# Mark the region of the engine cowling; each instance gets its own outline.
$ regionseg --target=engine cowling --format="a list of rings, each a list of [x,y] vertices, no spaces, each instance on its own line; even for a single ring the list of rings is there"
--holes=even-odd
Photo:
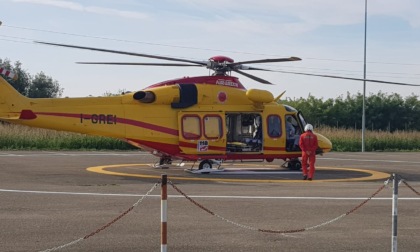
[[[153,88],[149,90],[144,90],[136,92],[133,95],[133,99],[137,100],[140,102],[145,103],[164,104],[169,105],[180,100],[180,94],[179,89],[177,85],[173,85],[171,86],[165,86]]]
[[[274,97],[272,93],[268,91],[264,90],[254,89],[249,89],[248,91],[247,89],[246,95],[248,99],[256,103],[269,103],[273,101],[274,99]]]

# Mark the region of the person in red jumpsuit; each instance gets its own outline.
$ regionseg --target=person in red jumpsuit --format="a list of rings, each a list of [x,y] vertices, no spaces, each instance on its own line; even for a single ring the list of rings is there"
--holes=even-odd
[[[307,180],[312,180],[314,175],[315,169],[316,151],[318,147],[318,141],[317,137],[313,132],[313,127],[310,123],[305,126],[305,133],[301,134],[299,141],[299,145],[302,151],[302,168],[303,178],[304,180],[309,179]],[[307,166],[308,158],[309,160],[309,172],[308,174]]]

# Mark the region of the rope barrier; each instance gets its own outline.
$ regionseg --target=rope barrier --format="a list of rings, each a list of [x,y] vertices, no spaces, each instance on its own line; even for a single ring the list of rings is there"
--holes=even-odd
[[[302,228],[298,229],[284,230],[274,230],[257,228],[238,223],[231,220],[225,218],[215,213],[197,202],[190,197],[169,180],[168,183],[179,193],[192,203],[206,212],[226,222],[242,228],[261,232],[270,233],[285,234],[302,232],[315,229],[332,223],[338,220],[355,212],[378,194],[385,188],[387,183],[383,185],[369,197],[360,204],[355,207],[349,211],[333,219],[317,225],[310,227]]]
[[[209,214],[218,218],[228,223],[244,229],[266,233],[285,234],[295,233],[307,231],[312,230],[328,225],[345,217],[353,213],[362,207],[379,194],[387,185],[392,178],[395,179],[395,177],[391,177],[369,197],[358,205],[353,208],[345,213],[337,217],[322,223],[312,226],[303,228],[286,230],[277,230],[257,228],[239,223],[226,218],[214,212],[208,208],[199,203],[190,197],[174,184],[171,180],[167,180],[167,184],[168,183],[180,194],[193,204]],[[93,236],[106,229],[112,225],[130,212],[142,202],[144,198],[150,195],[154,189],[158,187],[164,181],[160,180],[156,183],[155,183],[149,191],[145,194],[138,200],[129,208],[124,212],[106,224],[96,230],[85,236],[77,239],[68,243],[52,248],[41,251],[41,252],[45,252],[56,251],[76,244]],[[420,193],[417,191],[410,185],[404,180],[399,181],[405,184],[405,185],[418,195],[420,195]],[[166,247],[166,241],[164,241],[165,245]]]
[[[401,180],[402,182],[403,183],[416,194],[420,196],[420,193],[414,189],[411,185],[407,184],[409,183],[404,180]]]
[[[131,211],[141,203],[145,197],[149,196],[152,191],[161,183],[159,182],[153,185],[151,189],[136,202],[128,209],[108,223],[87,235],[81,238],[79,238],[66,244],[62,245],[52,248],[41,251],[39,252],[47,252],[56,251],[76,244],[93,236],[106,229],[119,220]]]

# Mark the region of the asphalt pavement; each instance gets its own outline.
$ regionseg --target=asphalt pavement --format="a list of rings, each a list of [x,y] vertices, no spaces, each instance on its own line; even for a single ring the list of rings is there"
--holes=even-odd
[[[0,251],[40,251],[55,248],[59,251],[161,251],[161,207],[159,177],[167,173],[171,182],[168,186],[168,251],[391,251],[393,186],[384,184],[390,175],[395,173],[406,182],[399,185],[398,204],[398,250],[403,251],[418,251],[420,244],[420,165],[420,153],[329,153],[317,159],[317,169],[314,181],[302,181],[300,172],[281,168],[282,162],[266,163],[225,163],[217,174],[195,174],[184,170],[192,169],[190,162],[181,167],[172,166],[167,169],[152,168],[157,158],[142,152],[91,152],[1,151],[0,156]],[[188,196],[190,200],[186,199],[179,191]]]

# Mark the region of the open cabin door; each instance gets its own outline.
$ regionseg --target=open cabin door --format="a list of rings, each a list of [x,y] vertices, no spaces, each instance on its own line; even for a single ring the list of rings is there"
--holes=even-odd
[[[259,153],[263,153],[263,121],[261,113],[249,112],[227,112],[226,115],[227,139],[227,154],[240,154]]]
[[[225,118],[224,113],[216,112],[179,112],[178,116],[179,136],[179,146],[182,153],[192,155],[226,155],[226,142]]]

